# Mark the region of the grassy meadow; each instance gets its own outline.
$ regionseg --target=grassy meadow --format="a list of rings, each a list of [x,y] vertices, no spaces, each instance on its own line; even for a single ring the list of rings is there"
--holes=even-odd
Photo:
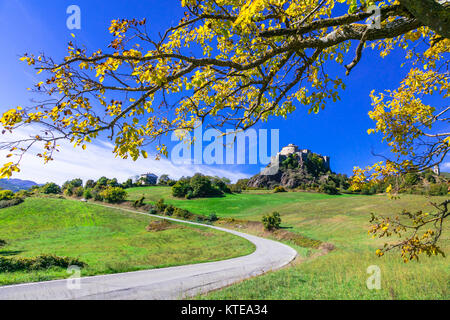
[[[76,258],[89,265],[82,270],[82,276],[123,272],[220,260],[248,254],[254,251],[253,244],[236,236],[206,228],[173,223],[169,229],[156,232],[147,232],[146,227],[153,218],[147,216],[70,200],[47,198],[28,198],[22,204],[0,210],[0,239],[7,241],[7,245],[0,248],[0,255],[8,257],[31,257],[43,254],[51,254]],[[0,273],[0,285],[47,280],[69,277],[64,268],[52,268],[48,270],[7,272]]]
[[[222,197],[201,198],[188,200],[173,197],[171,191],[171,187],[165,187],[156,186],[152,187],[142,187],[127,189],[130,200],[136,200],[144,196],[146,202],[156,202],[161,198],[165,198],[165,202],[190,211],[197,214],[209,215],[214,212],[219,217],[232,217],[242,219],[259,219],[262,211],[269,212],[276,210],[281,206],[291,203],[305,203],[328,199],[333,199],[333,196],[316,193],[296,193],[292,192],[286,193],[272,193],[272,191],[259,190],[255,191],[250,191],[239,194],[227,194]]]
[[[429,197],[413,195],[403,195],[397,200],[390,200],[386,195],[375,195],[371,196],[353,195],[331,196],[320,194],[293,192],[276,194],[268,192],[255,191],[216,198],[186,200],[172,198],[169,188],[164,187],[132,188],[129,193],[131,198],[138,198],[144,195],[148,201],[155,201],[162,197],[167,202],[199,214],[208,214],[215,211],[218,216],[240,218],[259,221],[264,214],[275,210],[281,213],[283,227],[311,238],[334,244],[337,248],[326,255],[303,260],[290,267],[242,282],[198,298],[209,299],[450,299],[450,266],[448,258],[438,257],[429,258],[425,256],[418,262],[414,261],[406,264],[402,261],[398,252],[391,252],[380,258],[374,255],[376,248],[384,243],[383,240],[373,239],[367,234],[371,212],[387,215],[395,215],[404,210],[431,210],[430,201],[442,202],[446,197]],[[369,276],[366,269],[372,265],[380,266],[381,272],[381,290],[367,290],[366,281]],[[447,221],[441,242],[444,252],[448,253],[450,248],[449,233],[450,229]],[[302,250],[302,254],[314,255],[314,250]]]

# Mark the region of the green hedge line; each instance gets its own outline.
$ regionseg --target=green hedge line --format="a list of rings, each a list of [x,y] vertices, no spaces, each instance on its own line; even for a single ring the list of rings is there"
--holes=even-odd
[[[69,268],[69,266],[76,265],[80,267],[84,267],[88,265],[82,262],[75,258],[65,257],[60,257],[53,255],[40,255],[35,257],[29,258],[8,258],[0,256],[0,272],[11,272],[29,270],[36,270],[47,269],[53,267]]]
[[[0,209],[1,209],[17,205],[23,202],[24,200],[21,198],[13,198],[15,199],[5,200],[0,200]]]

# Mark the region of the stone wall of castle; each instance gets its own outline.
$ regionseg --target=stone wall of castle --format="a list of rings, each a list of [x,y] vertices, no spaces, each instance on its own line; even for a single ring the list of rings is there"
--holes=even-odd
[[[271,162],[270,167],[278,167],[281,163],[283,161],[290,155],[293,154],[297,154],[301,163],[302,163],[307,160],[309,154],[312,154],[311,150],[305,149],[300,150],[298,146],[291,144],[287,146],[282,148],[282,150],[274,157],[273,157]],[[330,158],[329,156],[325,156],[317,155],[323,159],[325,168],[329,170],[331,169],[330,162]]]

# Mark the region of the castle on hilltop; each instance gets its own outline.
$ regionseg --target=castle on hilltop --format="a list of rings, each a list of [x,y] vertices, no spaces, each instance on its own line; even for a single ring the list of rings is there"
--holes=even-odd
[[[299,147],[293,144],[289,144],[289,145],[282,148],[282,149],[276,156],[272,157],[271,162],[261,173],[263,175],[272,175],[278,172],[280,166],[282,162],[292,155],[296,156],[299,162],[301,167],[308,159],[313,154],[323,160],[323,165],[326,170],[330,170],[330,156],[322,156],[314,153],[307,149],[299,149]]]
[[[283,147],[276,155],[271,158],[271,163],[258,174],[249,179],[247,184],[249,187],[273,189],[276,186],[281,186],[292,189],[302,185],[307,186],[318,185],[325,182],[328,178],[331,171],[330,162],[330,157],[321,155],[313,152],[307,149],[301,149],[297,146],[293,144]]]

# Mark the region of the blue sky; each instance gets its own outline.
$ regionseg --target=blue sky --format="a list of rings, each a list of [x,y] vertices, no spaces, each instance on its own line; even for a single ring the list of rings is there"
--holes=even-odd
[[[19,56],[26,52],[35,53],[43,52],[58,59],[64,54],[67,42],[71,40],[70,33],[75,33],[78,43],[82,43],[92,50],[106,47],[111,38],[107,30],[112,19],[123,18],[147,18],[151,32],[155,34],[176,23],[184,13],[178,0],[155,1],[127,0],[52,1],[48,0],[0,0],[0,31],[2,29],[0,57],[0,113],[18,105],[28,105],[32,95],[25,90],[36,83],[35,72],[24,63],[19,61]],[[376,52],[366,49],[359,64],[347,78],[342,66],[333,66],[328,70],[343,77],[347,87],[341,94],[341,101],[328,104],[327,108],[317,114],[308,114],[306,108],[300,106],[288,119],[274,118],[267,123],[260,124],[258,128],[270,129],[275,128],[280,130],[280,147],[292,143],[321,154],[330,156],[332,169],[336,172],[350,174],[354,166],[365,166],[381,160],[371,155],[371,151],[381,154],[386,154],[386,146],[380,143],[380,136],[367,134],[367,129],[374,125],[368,116],[371,106],[369,94],[372,90],[395,89],[408,70],[400,67],[403,53],[396,52],[385,59],[380,58]],[[90,146],[85,152],[69,150],[60,152],[54,163],[44,167],[31,156],[25,159],[19,178],[27,178],[42,182],[53,180],[59,182],[72,177],[81,176],[85,178],[104,175],[116,176],[120,179],[146,171],[152,171],[158,174],[166,172],[175,177],[188,174],[193,171],[201,171],[208,174],[225,175],[235,179],[257,173],[263,165],[234,165],[182,167],[171,164],[169,160],[155,161],[151,159],[134,162],[114,159],[109,142],[103,141]],[[82,18],[81,30],[68,30],[66,26],[66,8],[73,3],[81,7]],[[450,164],[446,163],[442,169],[448,171]],[[347,56],[346,63],[354,57]]]

